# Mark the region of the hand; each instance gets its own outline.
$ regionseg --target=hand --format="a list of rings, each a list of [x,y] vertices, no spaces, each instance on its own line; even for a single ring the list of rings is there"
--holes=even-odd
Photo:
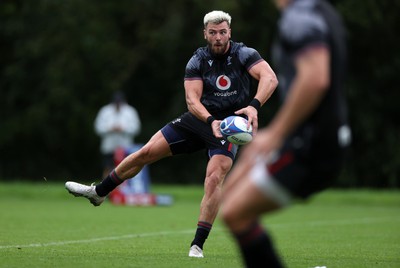
[[[253,135],[254,137],[257,133],[258,129],[258,111],[252,106],[248,106],[246,107],[241,109],[235,112],[236,115],[246,114],[248,122],[247,128],[249,129],[251,125],[253,129]]]
[[[224,187],[224,191],[227,192],[234,188],[237,183],[242,179],[246,177],[248,173],[257,162],[261,160],[268,160],[276,150],[280,148],[283,141],[281,137],[275,134],[272,130],[267,128],[262,128],[258,133],[256,137],[248,144],[242,146],[241,152],[235,164],[229,174]]]
[[[241,153],[239,162],[246,166],[253,165],[255,161],[259,158],[267,158],[271,157],[271,154],[275,152],[282,146],[283,142],[283,137],[277,134],[269,128],[264,128],[259,131],[257,136],[247,145],[245,145]]]
[[[211,125],[212,130],[215,137],[218,138],[223,138],[223,137],[220,130],[220,126],[221,120],[214,120]]]

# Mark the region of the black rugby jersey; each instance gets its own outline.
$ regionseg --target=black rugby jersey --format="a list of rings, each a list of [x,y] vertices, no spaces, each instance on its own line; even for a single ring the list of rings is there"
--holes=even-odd
[[[295,76],[295,57],[303,50],[312,46],[326,46],[331,52],[331,84],[327,93],[317,109],[303,126],[312,127],[315,135],[327,137],[333,135],[338,135],[335,130],[339,127],[347,123],[347,110],[343,90],[346,68],[346,58],[345,31],[340,18],[331,6],[324,0],[296,0],[289,7],[285,9],[278,24],[278,36],[272,50],[274,67],[277,72],[279,83],[279,94],[284,98]]]
[[[233,115],[235,111],[247,106],[255,93],[251,91],[251,86],[252,78],[248,71],[252,66],[263,60],[259,53],[255,49],[247,47],[242,43],[230,41],[230,48],[228,52],[222,56],[216,57],[212,55],[208,47],[201,47],[196,51],[187,64],[184,79],[187,80],[203,80],[203,89],[201,102],[210,113],[217,119],[222,119],[229,115]]]

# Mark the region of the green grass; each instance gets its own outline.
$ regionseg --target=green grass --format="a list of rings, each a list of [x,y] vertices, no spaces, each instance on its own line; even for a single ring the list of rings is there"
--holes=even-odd
[[[221,268],[243,267],[235,244],[218,219],[214,225],[213,230],[205,245],[205,259],[194,259],[187,257],[188,249],[196,228],[200,200],[202,196],[202,186],[166,186],[156,185],[151,189],[156,193],[168,193],[174,196],[174,205],[167,207],[135,207],[115,206],[107,202],[99,207],[94,207],[84,198],[75,198],[66,192],[62,183],[0,183],[0,267],[175,267],[216,267]],[[349,190],[345,191],[331,190],[316,196],[305,204],[297,204],[283,211],[263,218],[265,226],[269,229],[284,260],[288,267],[313,267],[317,266],[362,268],[367,267],[400,267],[400,191]]]

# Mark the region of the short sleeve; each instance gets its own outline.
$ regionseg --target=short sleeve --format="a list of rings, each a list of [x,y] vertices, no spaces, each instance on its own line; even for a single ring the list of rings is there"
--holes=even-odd
[[[192,80],[201,79],[202,77],[200,70],[200,64],[201,62],[199,56],[196,54],[194,54],[188,62],[185,69],[185,74],[184,79],[187,80]]]
[[[295,9],[286,11],[279,24],[280,36],[283,42],[290,45],[292,49],[299,50],[305,47],[316,44],[328,44],[327,35],[328,37],[328,27],[322,16],[313,11],[309,9],[303,10]]]
[[[239,50],[239,59],[242,64],[246,69],[247,70],[251,69],[252,66],[263,60],[263,59],[256,49],[244,46]]]

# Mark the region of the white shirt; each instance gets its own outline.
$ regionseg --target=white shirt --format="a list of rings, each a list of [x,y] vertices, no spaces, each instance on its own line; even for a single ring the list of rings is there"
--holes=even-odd
[[[116,107],[116,104],[112,103],[101,108],[96,117],[94,126],[96,132],[101,138],[101,145],[100,150],[103,154],[112,153],[119,147],[131,147],[134,143],[134,137],[140,132],[141,124],[138,114],[135,108],[125,103],[121,103],[118,111]]]

